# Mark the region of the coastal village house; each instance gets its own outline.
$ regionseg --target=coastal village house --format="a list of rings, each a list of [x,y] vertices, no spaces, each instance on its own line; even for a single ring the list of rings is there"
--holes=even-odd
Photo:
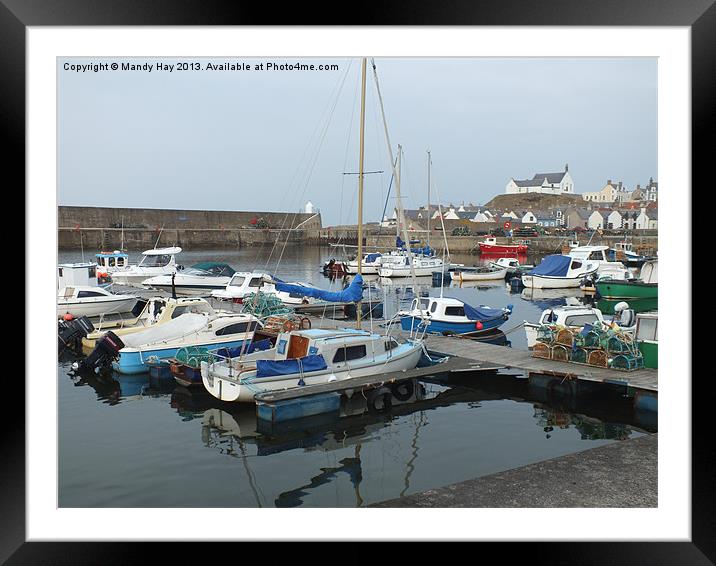
[[[613,210],[607,215],[605,223],[605,228],[610,229],[621,229],[623,226],[623,218],[622,213],[618,210]]]
[[[641,212],[636,219],[636,229],[645,229],[654,230],[658,228],[658,214],[657,209],[653,209],[641,208]]]
[[[648,184],[646,187],[641,187],[638,183],[635,190],[631,194],[628,201],[635,202],[657,202],[658,198],[658,183],[653,180],[651,177]]]
[[[568,165],[565,165],[564,171],[557,173],[538,173],[534,175],[532,179],[524,180],[516,180],[512,177],[506,185],[505,194],[533,193],[554,194],[574,194],[574,184],[571,176],[568,170]]]
[[[599,210],[593,210],[589,216],[587,222],[587,228],[595,230],[604,228],[604,218]]]
[[[582,194],[583,199],[590,202],[609,203],[619,203],[627,200],[628,194],[621,181],[619,182],[613,182],[610,178],[607,183],[601,190],[593,192],[586,192]]]

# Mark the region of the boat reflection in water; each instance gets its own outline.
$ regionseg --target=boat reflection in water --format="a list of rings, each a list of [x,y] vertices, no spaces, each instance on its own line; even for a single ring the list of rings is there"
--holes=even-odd
[[[96,374],[92,373],[79,375],[71,375],[70,377],[75,386],[89,386],[95,390],[98,400],[109,405],[115,405],[142,397],[155,396],[166,396],[172,392],[174,385],[173,380],[164,379],[160,380],[153,379],[147,374],[124,375],[114,372],[110,372],[103,374]]]

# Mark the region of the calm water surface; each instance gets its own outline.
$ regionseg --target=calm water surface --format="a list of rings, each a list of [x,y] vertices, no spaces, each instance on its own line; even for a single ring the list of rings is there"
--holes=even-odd
[[[343,402],[339,415],[322,416],[272,427],[256,422],[254,406],[221,403],[207,394],[190,391],[169,380],[150,379],[149,375],[76,378],[68,376],[71,359],[58,363],[59,439],[59,505],[66,507],[355,507],[434,488],[655,431],[656,416],[633,414],[630,401],[610,391],[575,399],[531,387],[524,378],[463,376],[458,380],[417,382],[413,396],[387,414],[369,413],[361,396]],[[206,260],[224,261],[241,270],[265,269],[286,280],[303,280],[327,288],[341,288],[342,282],[332,282],[320,273],[320,266],[336,252],[330,248],[288,248],[275,250],[270,261],[266,261],[270,248],[184,252],[178,258],[185,266]],[[512,292],[504,282],[443,288],[444,295],[494,307],[514,305],[513,315],[502,327],[508,347],[526,349],[524,330],[516,327],[524,320],[536,320],[543,309],[581,300],[581,291]],[[422,278],[415,288],[410,280],[374,280],[376,291],[384,301],[387,316],[419,294],[439,295],[441,290],[432,286],[432,278]],[[59,262],[80,261],[81,253],[60,253]],[[480,262],[478,256],[456,256],[452,260],[470,265]],[[130,252],[133,262],[140,255]]]

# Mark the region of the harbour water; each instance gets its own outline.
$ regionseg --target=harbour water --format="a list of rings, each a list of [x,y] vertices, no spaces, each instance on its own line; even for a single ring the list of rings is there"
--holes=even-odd
[[[205,393],[191,392],[169,380],[142,375],[75,378],[69,376],[70,358],[58,363],[59,443],[59,507],[351,507],[367,505],[657,431],[655,416],[634,414],[630,402],[615,391],[577,399],[559,397],[536,388],[520,377],[463,375],[459,380],[417,382],[412,396],[386,413],[369,412],[360,396],[343,402],[340,413],[272,427],[257,423],[254,406],[224,404]],[[177,260],[187,266],[204,260],[225,261],[238,270],[264,269],[288,281],[300,280],[336,290],[343,284],[323,277],[319,266],[337,252],[332,248],[287,246],[274,249],[268,262],[269,249],[220,250],[182,253]],[[527,349],[523,328],[516,328],[524,320],[536,320],[543,309],[580,300],[580,290],[514,292],[503,282],[444,287],[443,293],[471,303],[500,307],[513,304],[513,314],[503,326],[505,347]],[[442,290],[423,277],[414,287],[410,279],[373,282],[389,316],[418,294],[438,295]],[[480,262],[479,256],[456,256],[453,261],[469,265]],[[81,253],[59,253],[59,262],[80,261]]]

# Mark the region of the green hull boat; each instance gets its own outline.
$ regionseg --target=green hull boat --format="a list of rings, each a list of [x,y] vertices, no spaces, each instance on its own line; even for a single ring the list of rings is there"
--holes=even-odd
[[[597,293],[602,297],[607,298],[632,299],[645,299],[658,297],[658,283],[652,283],[606,280],[604,281],[598,281],[596,284]]]
[[[658,342],[644,341],[638,341],[639,350],[641,351],[644,363],[644,367],[658,369]]]

